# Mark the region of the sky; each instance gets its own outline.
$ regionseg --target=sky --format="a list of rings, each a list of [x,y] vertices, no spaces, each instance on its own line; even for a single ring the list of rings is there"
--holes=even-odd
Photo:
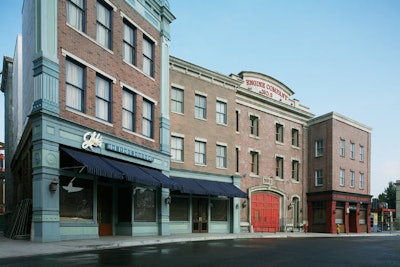
[[[371,157],[371,195],[376,197],[388,187],[388,183],[400,180],[400,144],[397,140],[400,132],[399,110],[400,92],[400,0],[248,0],[204,0],[200,1],[178,0],[169,0],[170,9],[176,18],[171,25],[171,55],[225,75],[236,74],[242,71],[255,71],[275,78],[290,88],[295,93],[292,97],[300,100],[301,104],[310,108],[310,112],[318,116],[334,111],[372,128]],[[0,0],[0,52],[0,56],[13,56],[17,34],[21,32],[21,16],[22,0]],[[0,92],[0,128],[4,130],[4,96]],[[0,130],[0,143],[4,141],[4,131]]]

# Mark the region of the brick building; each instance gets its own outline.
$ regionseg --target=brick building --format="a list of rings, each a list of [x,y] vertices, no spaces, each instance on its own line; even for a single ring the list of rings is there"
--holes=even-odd
[[[308,151],[309,167],[307,195],[309,226],[309,231],[318,232],[336,233],[338,225],[341,232],[349,233],[370,232],[370,226],[369,221],[371,206],[370,184],[371,128],[334,112],[309,120],[309,137],[310,147]]]
[[[9,227],[16,223],[16,205],[27,199],[32,201],[32,215],[27,219],[32,221],[32,230],[28,224],[28,232],[16,234],[30,234],[32,240],[40,242],[87,238],[97,238],[102,235],[166,235],[170,234],[168,220],[169,212],[168,203],[169,189],[177,186],[168,176],[170,159],[169,148],[169,25],[175,18],[170,11],[167,1],[143,1],[120,0],[82,1],[63,0],[59,1],[24,1],[22,13],[22,41],[15,53],[13,82],[1,88],[6,88],[7,117],[21,132],[9,128],[7,137],[6,177],[9,182],[7,203],[10,216],[7,220]]]

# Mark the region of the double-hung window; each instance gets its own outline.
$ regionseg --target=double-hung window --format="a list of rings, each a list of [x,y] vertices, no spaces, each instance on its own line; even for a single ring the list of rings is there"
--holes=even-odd
[[[282,143],[284,142],[284,126],[281,124],[276,124],[276,141]]]
[[[259,173],[259,153],[256,151],[252,151],[250,152],[251,158],[251,173],[258,175]]]
[[[103,46],[109,49],[111,49],[112,37],[111,16],[112,18],[111,8],[105,5],[101,2],[97,2],[97,11],[96,32],[96,41]]]
[[[85,86],[84,79],[85,75],[83,67],[79,65],[67,60],[66,63],[66,106],[72,108],[81,112],[84,112],[85,106]]]
[[[294,129],[293,127],[292,132],[292,146],[297,147],[299,147],[299,131],[298,129]]]
[[[258,124],[259,120],[257,116],[251,115],[250,116],[250,134],[254,136],[258,136],[258,130],[259,126]]]
[[[316,140],[315,143],[315,157],[318,157],[323,156],[324,150],[323,144],[323,140]]]
[[[206,142],[196,140],[195,143],[195,164],[198,165],[206,165]]]
[[[67,3],[67,23],[76,29],[82,32],[86,31],[85,30],[85,23],[84,25],[85,19],[85,11],[84,0],[68,0]]]
[[[354,171],[350,171],[350,187],[355,187],[355,173]]]
[[[364,173],[360,173],[359,188],[360,189],[364,189],[365,178],[364,177]]]
[[[345,157],[345,141],[344,139],[340,139],[340,156]]]
[[[227,147],[223,145],[217,145],[216,150],[216,167],[219,168],[226,168],[227,166]]]
[[[171,159],[174,161],[184,162],[184,140],[182,137],[176,136],[172,136],[171,139]]]
[[[145,99],[143,99],[143,107],[142,126],[142,134],[147,137],[151,138],[155,137],[153,136],[154,120],[154,114],[153,116],[154,110],[153,103]]]
[[[204,119],[206,119],[206,97],[202,95],[196,94],[195,97],[195,118]]]
[[[131,131],[135,131],[135,120],[136,100],[136,94],[131,91],[124,89],[122,93],[122,124],[123,128]]]
[[[171,90],[171,111],[174,112],[182,114],[184,113],[184,91],[181,89],[174,87],[172,87]]]
[[[227,123],[227,105],[226,103],[221,101],[217,101],[216,104],[216,120],[217,124],[221,124],[226,125]]]
[[[315,172],[315,186],[322,186],[323,184],[323,169],[316,169]]]
[[[350,145],[350,158],[353,159],[355,158],[355,144],[351,142]]]
[[[123,60],[133,65],[136,65],[136,28],[132,26],[132,25],[125,21],[124,20],[124,24],[123,29],[124,29],[123,36]]]
[[[283,168],[284,159],[281,157],[276,157],[276,177],[277,177],[281,179],[285,178],[284,177]]]
[[[340,175],[339,173],[340,178],[339,176],[340,182],[340,186],[345,186],[345,171],[344,169],[340,169]]]
[[[364,148],[365,147],[360,145],[360,161],[363,162],[364,162],[365,153]]]
[[[142,50],[143,54],[143,72],[147,75],[153,77],[154,77],[154,42],[146,36],[143,36],[143,42],[142,46],[143,46]]]
[[[299,181],[299,168],[300,164],[298,160],[292,160],[292,179],[296,180],[294,181]]]
[[[105,121],[110,122],[111,120],[111,81],[97,74],[96,79],[96,117]]]

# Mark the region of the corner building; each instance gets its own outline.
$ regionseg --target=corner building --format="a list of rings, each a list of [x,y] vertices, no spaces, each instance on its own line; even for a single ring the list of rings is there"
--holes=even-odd
[[[307,195],[309,230],[313,232],[339,233],[349,233],[372,232],[369,221],[371,209],[370,181],[371,143],[371,128],[337,113],[333,112],[313,119],[309,121],[309,136],[310,148],[308,152],[309,162],[309,176]]]
[[[16,49],[15,63],[22,59],[22,69],[13,76],[14,86],[3,86],[13,92],[5,92],[7,100],[14,107],[7,107],[9,119],[22,132],[8,135],[7,166],[7,180],[10,184],[8,211],[15,213],[20,202],[26,199],[32,199],[32,228],[29,233],[33,241],[44,242],[63,240],[97,238],[104,235],[169,235],[169,209],[167,201],[170,189],[178,186],[168,176],[170,159],[169,138],[169,25],[175,18],[170,11],[167,1],[102,0],[96,1],[50,0],[40,1],[24,1],[22,15],[22,49]],[[9,226],[15,222],[14,218],[8,217]]]

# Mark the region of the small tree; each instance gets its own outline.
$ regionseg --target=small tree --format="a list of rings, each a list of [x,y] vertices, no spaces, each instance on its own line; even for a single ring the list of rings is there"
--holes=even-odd
[[[393,209],[397,208],[396,207],[396,187],[394,183],[395,182],[389,182],[389,183],[388,187],[384,190],[384,192],[378,195],[378,198],[379,202],[384,202],[388,203],[388,208]]]

